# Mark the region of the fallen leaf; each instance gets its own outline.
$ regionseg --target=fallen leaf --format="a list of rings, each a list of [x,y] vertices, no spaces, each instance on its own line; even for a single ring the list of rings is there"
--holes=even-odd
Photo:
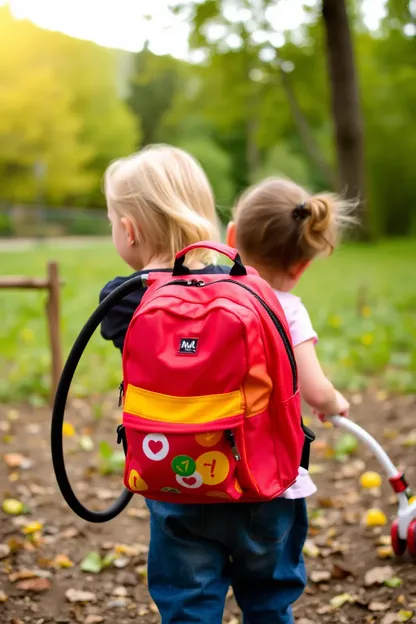
[[[79,530],[75,527],[68,527],[67,529],[62,532],[61,536],[66,539],[68,539],[76,537],[79,535]]]
[[[382,567],[375,567],[367,571],[365,575],[364,582],[365,586],[371,586],[377,584],[382,584],[393,577],[394,572],[392,566],[386,566]]]
[[[402,583],[402,581],[399,577],[395,576],[390,578],[389,578],[384,581],[384,585],[390,588],[395,588],[399,587]]]
[[[41,592],[49,590],[51,586],[51,582],[46,578],[33,578],[30,579],[19,581],[16,585],[17,588],[27,591],[37,592]]]
[[[135,570],[137,574],[141,579],[145,581],[147,578],[147,565],[140,565],[135,568]]]
[[[388,610],[390,606],[390,603],[385,603],[374,601],[368,605],[368,609],[373,612],[383,612]]]
[[[107,603],[107,608],[122,608],[126,607],[128,603],[127,600],[126,600],[122,598],[117,598],[119,599],[112,600]]]
[[[343,580],[349,577],[354,577],[354,573],[348,568],[339,563],[334,563],[332,567],[331,576],[335,579]]]
[[[319,507],[328,508],[333,508],[335,505],[335,503],[333,499],[329,497],[324,497],[326,498],[320,497],[318,499],[318,503]]]
[[[103,621],[104,623],[104,618],[102,616],[93,614],[90,614],[89,616],[88,614],[84,621],[84,624],[101,624]]]
[[[39,522],[33,522],[26,525],[22,528],[22,532],[26,535],[29,535],[42,530],[43,526],[44,525]]]
[[[13,583],[19,580],[30,579],[34,578],[39,576],[37,571],[33,570],[26,569],[22,569],[22,570],[12,573],[9,575],[8,580],[12,583]]]
[[[379,535],[375,541],[375,544],[379,546],[391,546],[391,536],[389,535]]]
[[[16,499],[8,498],[3,501],[2,506],[3,511],[9,515],[20,515],[24,513],[25,508],[23,503]]]
[[[68,556],[64,554],[58,554],[55,558],[53,562],[54,566],[56,567],[65,569],[73,567],[74,563],[70,560]]]
[[[90,436],[86,435],[81,435],[78,441],[79,446],[82,450],[88,452],[93,450],[94,448],[94,443]]]
[[[397,597],[396,602],[402,606],[406,606],[407,603],[405,595],[402,594]]]
[[[406,438],[402,440],[401,445],[405,447],[411,447],[416,446],[416,431],[412,431]],[[406,620],[401,620],[404,621],[408,621]]]
[[[68,422],[64,422],[62,426],[62,434],[67,437],[73,437],[75,434],[75,430],[72,424]]]
[[[7,558],[10,554],[11,553],[11,549],[9,545],[1,543],[0,544],[0,560]]]
[[[5,603],[8,599],[8,597],[6,593],[2,590],[0,590],[0,603]]]
[[[308,539],[305,542],[303,549],[303,554],[307,557],[313,558],[317,558],[319,556],[320,552],[319,548],[316,545],[312,540]]]
[[[348,593],[344,593],[333,597],[330,601],[330,606],[335,609],[341,608],[343,606],[348,603],[352,603],[356,601],[355,597]]]
[[[397,438],[399,434],[397,430],[392,428],[385,428],[383,432],[383,437],[388,440],[393,440]]]
[[[336,458],[340,460],[344,458],[349,456],[357,451],[358,447],[358,442],[356,438],[351,434],[348,433],[341,436],[335,446],[335,454]]]
[[[72,588],[65,591],[65,596],[69,602],[73,603],[96,602],[97,598],[95,594],[91,592],[87,591],[77,590]]]
[[[316,613],[319,615],[323,615],[328,613],[332,611],[334,609],[329,605],[323,605],[316,610]]]
[[[80,569],[85,572],[96,574],[100,573],[103,568],[102,560],[100,555],[98,552],[90,551],[86,556],[80,563]]]
[[[404,610],[400,610],[398,614],[399,621],[402,622],[408,622],[413,616],[413,611]]]
[[[381,624],[393,624],[397,622],[399,622],[398,615],[395,613],[390,613],[386,615],[385,615],[381,622]]]
[[[25,456],[19,453],[8,453],[3,456],[3,459],[6,464],[9,468],[20,468],[21,466],[27,459]]]
[[[379,546],[376,550],[378,558],[383,559],[393,558],[394,557],[394,553],[392,548],[389,544],[388,546]]]
[[[331,572],[324,570],[313,570],[309,575],[309,577],[312,582],[317,584],[330,580],[331,576]]]

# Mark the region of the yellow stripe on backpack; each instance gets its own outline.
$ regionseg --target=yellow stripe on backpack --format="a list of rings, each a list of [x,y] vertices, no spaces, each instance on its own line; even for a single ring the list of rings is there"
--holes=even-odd
[[[172,422],[186,424],[203,424],[235,416],[241,414],[244,408],[242,392],[240,390],[222,394],[180,397],[157,393],[128,384],[124,405],[124,412],[150,420],[162,422]]]

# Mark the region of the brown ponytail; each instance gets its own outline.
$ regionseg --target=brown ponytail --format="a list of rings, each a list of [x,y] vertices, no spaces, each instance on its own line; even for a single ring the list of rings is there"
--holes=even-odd
[[[254,263],[266,265],[278,269],[288,269],[300,261],[311,260],[317,256],[330,254],[338,244],[342,230],[356,221],[350,216],[355,204],[344,200],[339,196],[327,193],[311,195],[305,190],[291,181],[279,178],[269,178],[249,189],[241,197],[236,206],[234,214],[236,225],[237,246],[243,255]]]
[[[327,254],[332,252],[335,248],[338,229],[336,224],[337,202],[337,197],[327,194],[313,196],[304,203],[308,214],[303,221],[300,228],[300,246],[308,257],[312,254]]]

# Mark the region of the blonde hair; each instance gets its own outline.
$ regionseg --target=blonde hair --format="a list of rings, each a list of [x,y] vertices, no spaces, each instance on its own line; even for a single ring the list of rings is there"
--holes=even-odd
[[[252,261],[278,269],[288,270],[299,261],[311,260],[317,256],[330,254],[338,243],[343,228],[356,220],[350,216],[355,204],[329,192],[313,195],[292,181],[280,178],[269,178],[251,187],[242,194],[234,210],[234,217],[236,224],[236,240],[238,249]]]
[[[204,240],[216,240],[220,237],[213,193],[209,181],[198,162],[188,153],[178,148],[161,144],[147,147],[129,157],[120,159],[112,163],[107,169],[104,176],[104,191],[109,205],[119,217],[129,217],[135,230],[135,235],[139,243],[144,243],[150,255],[147,262],[154,258],[166,262],[173,262],[176,253],[188,245]],[[198,250],[189,255],[189,261],[214,262],[214,253],[207,250]]]

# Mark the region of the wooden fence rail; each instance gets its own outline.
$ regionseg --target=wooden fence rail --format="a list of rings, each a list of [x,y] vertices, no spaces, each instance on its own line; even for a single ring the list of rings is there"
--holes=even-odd
[[[59,279],[58,263],[54,262],[50,262],[47,266],[47,278],[36,278],[24,276],[0,276],[0,289],[33,289],[48,290],[48,295],[46,306],[46,312],[48,327],[51,357],[51,385],[50,400],[53,401],[56,389],[58,384],[62,369],[62,348],[60,330],[60,287],[64,282]]]

